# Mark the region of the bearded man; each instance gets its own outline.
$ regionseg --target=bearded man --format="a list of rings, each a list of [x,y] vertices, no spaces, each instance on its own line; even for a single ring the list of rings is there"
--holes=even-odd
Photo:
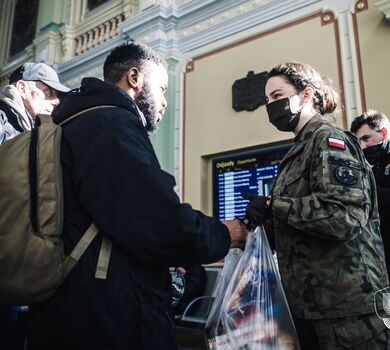
[[[190,205],[181,203],[174,190],[175,179],[161,169],[149,138],[149,133],[155,131],[168,105],[164,95],[168,85],[168,77],[164,61],[149,47],[133,42],[119,46],[112,51],[104,63],[104,82],[95,78],[84,78],[79,90],[68,93],[52,113],[54,122],[59,123],[78,113],[83,113],[63,126],[61,158],[65,196],[63,237],[65,253],[71,252],[89,225],[94,222],[99,229],[99,233],[54,296],[46,302],[31,307],[28,344],[30,349],[44,350],[131,349],[175,350],[175,336],[171,304],[172,293],[169,266],[212,263],[219,260],[226,255],[230,247],[243,247],[247,232],[239,220],[221,222],[192,209]],[[106,279],[95,278],[95,272],[104,236],[108,238],[112,244]]]

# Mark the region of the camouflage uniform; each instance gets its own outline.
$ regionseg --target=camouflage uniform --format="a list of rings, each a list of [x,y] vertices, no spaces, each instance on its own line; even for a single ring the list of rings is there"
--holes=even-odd
[[[280,171],[272,192],[273,199],[272,203],[274,231],[274,236],[281,275],[291,310],[296,319],[312,320],[312,323],[322,324],[331,318],[337,324],[343,324],[345,317],[357,335],[366,334],[365,340],[386,329],[380,318],[368,333],[360,329],[356,316],[365,315],[371,320],[375,318],[373,294],[388,285],[388,280],[380,231],[374,178],[355,137],[331,124],[319,114],[311,119],[295,139],[295,144],[282,161]]]

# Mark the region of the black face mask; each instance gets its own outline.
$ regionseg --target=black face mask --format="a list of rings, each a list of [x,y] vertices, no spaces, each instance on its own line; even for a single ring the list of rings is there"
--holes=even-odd
[[[300,117],[300,111],[296,113],[293,113],[290,108],[290,98],[283,98],[267,104],[266,107],[269,118],[269,120],[278,130],[283,131],[294,131],[298,124]]]
[[[378,144],[373,146],[371,146],[364,149],[363,148],[363,152],[368,162],[372,165],[376,163],[381,160],[382,156],[387,154],[387,150],[386,148],[387,142],[382,142]]]

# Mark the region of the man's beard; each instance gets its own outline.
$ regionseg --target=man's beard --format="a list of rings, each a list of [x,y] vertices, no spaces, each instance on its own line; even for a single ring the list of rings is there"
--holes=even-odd
[[[145,82],[142,90],[138,99],[136,103],[143,114],[146,120],[146,128],[148,132],[152,133],[156,133],[158,129],[158,124],[155,117],[156,117],[158,110],[151,91],[150,84],[147,82]]]

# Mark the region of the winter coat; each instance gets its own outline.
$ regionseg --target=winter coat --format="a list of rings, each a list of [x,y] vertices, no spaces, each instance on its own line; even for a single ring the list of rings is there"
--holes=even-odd
[[[64,247],[67,254],[71,251],[89,225],[94,221],[100,232],[63,284],[49,301],[32,307],[29,326],[29,349],[69,349],[76,350],[123,349],[173,350],[175,346],[171,304],[171,279],[168,266],[175,266],[215,262],[227,254],[230,244],[230,236],[227,228],[217,220],[192,209],[189,204],[181,204],[174,190],[175,182],[173,177],[161,169],[147,132],[142,123],[135,103],[123,90],[94,78],[84,78],[79,90],[67,94],[53,112],[53,120],[57,123],[78,112],[99,105],[110,105],[116,107],[91,110],[63,126],[61,157],[65,198],[65,217],[63,233]],[[106,280],[99,280],[94,277],[103,234],[113,242]]]
[[[383,147],[375,161],[372,168],[375,177],[377,190],[378,202],[378,207],[379,211],[381,232],[385,250],[387,270],[390,271],[390,140],[384,140]]]

